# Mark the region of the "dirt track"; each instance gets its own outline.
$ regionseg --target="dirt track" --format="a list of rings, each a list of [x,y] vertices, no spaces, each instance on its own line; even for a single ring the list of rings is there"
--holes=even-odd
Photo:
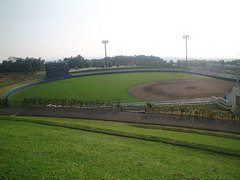
[[[10,108],[0,108],[0,115],[9,115],[32,116],[44,116],[76,118],[101,120],[110,121],[125,122],[132,123],[153,124],[173,126],[185,127],[210,130],[219,131],[236,133],[240,134],[240,122],[209,119],[204,118],[192,117],[186,117],[166,115],[154,114],[137,113],[125,112],[107,111],[93,110],[82,110],[75,108],[14,108],[8,107]]]
[[[153,82],[142,84],[132,87],[128,89],[128,93],[132,96],[136,97],[136,98],[154,101],[171,100],[177,100],[201,98],[211,97],[212,96],[223,97],[230,92],[235,83],[229,81],[217,80],[197,80],[190,79],[186,80],[172,80]]]

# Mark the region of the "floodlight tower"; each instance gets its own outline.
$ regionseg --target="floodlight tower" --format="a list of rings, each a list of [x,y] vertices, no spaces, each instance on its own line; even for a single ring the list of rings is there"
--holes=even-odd
[[[106,44],[109,43],[109,40],[102,40],[103,45],[104,43],[105,51],[105,59],[107,56]]]
[[[237,62],[237,66],[236,77],[236,88],[239,88],[240,72],[240,64],[238,63]]]
[[[188,67],[188,60],[187,51],[188,53],[187,48],[187,41],[190,37],[189,35],[183,35],[183,39],[185,39],[186,41],[186,70]]]
[[[106,44],[109,43],[109,40],[102,40],[103,45],[104,43],[105,53],[105,63],[106,69],[108,65],[107,64],[107,53]]]

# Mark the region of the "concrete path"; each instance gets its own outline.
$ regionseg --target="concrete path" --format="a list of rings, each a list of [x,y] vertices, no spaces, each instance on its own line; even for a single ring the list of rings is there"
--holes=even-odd
[[[227,132],[236,133],[240,134],[240,122],[232,121],[219,120],[203,118],[195,117],[185,117],[168,115],[152,114],[139,113],[125,112],[107,111],[93,110],[82,110],[75,108],[17,108],[9,107],[0,109],[0,115],[5,115],[28,116],[40,116],[59,117],[88,119],[101,120],[123,122],[134,123],[155,124],[160,125],[175,126],[202,129]]]

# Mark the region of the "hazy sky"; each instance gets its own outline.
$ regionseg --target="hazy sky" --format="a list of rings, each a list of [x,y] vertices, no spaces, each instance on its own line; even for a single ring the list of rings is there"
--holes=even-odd
[[[189,56],[197,58],[240,58],[240,0],[0,0],[0,60],[6,59],[11,56],[24,57],[41,57],[44,59],[54,59],[72,56],[80,54],[86,58],[99,57],[104,57],[104,47],[100,40],[106,39],[110,40],[107,46],[108,56],[123,55],[138,55],[142,54],[147,55],[179,57],[185,57],[185,42],[182,38],[182,35],[189,34],[190,38],[188,42],[189,46]]]

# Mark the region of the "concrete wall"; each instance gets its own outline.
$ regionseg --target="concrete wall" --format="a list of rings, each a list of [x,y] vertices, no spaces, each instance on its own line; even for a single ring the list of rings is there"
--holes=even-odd
[[[226,96],[226,100],[230,102],[231,102],[232,105],[235,106],[237,105],[236,98],[238,96],[240,96],[240,89],[235,87],[234,87],[232,92],[228,95]]]

